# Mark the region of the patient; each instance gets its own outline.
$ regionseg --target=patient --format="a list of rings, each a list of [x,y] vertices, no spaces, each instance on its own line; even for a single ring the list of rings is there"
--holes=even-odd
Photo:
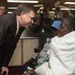
[[[49,58],[47,54],[47,52],[50,48],[49,42],[50,43],[52,38],[48,38],[49,40],[48,39],[44,45],[43,49],[42,50],[39,54],[37,58],[37,63],[40,64],[41,64],[48,60]],[[57,35],[57,31],[60,26],[61,21],[55,20],[57,21],[54,21],[50,28],[50,32],[52,33],[50,33],[52,36],[53,37]]]
[[[46,67],[44,71],[44,68],[40,67],[36,72],[40,74],[38,75],[75,75],[75,17],[71,17],[69,18],[65,18],[62,22],[60,27],[58,31],[58,36],[56,36],[53,38],[52,39],[50,44],[50,48],[49,53],[50,51],[49,58],[49,67],[48,64],[45,64],[44,67]],[[42,73],[41,71],[42,69],[43,71]],[[50,65],[51,68],[49,68]],[[38,71],[39,69],[40,71]]]
[[[33,59],[37,59],[34,61],[36,64],[36,66],[40,65],[49,60],[49,58],[47,54],[47,52],[50,48],[49,42],[50,44],[51,40],[50,42],[51,38],[48,38],[41,52],[39,53],[38,54],[38,55],[33,57]],[[57,31],[60,26],[61,21],[54,21],[51,27],[50,28],[50,32],[51,32],[53,37],[57,35]],[[28,67],[35,68],[35,65],[32,64],[32,62],[29,62],[29,65],[27,65]],[[26,73],[24,73],[26,75],[32,73],[34,73],[34,71],[32,70]],[[24,67],[24,72],[26,71]],[[31,73],[31,71],[32,71],[32,72]]]

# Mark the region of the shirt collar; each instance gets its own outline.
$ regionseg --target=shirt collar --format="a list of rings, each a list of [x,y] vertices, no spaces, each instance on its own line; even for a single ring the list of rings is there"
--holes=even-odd
[[[19,28],[19,23],[17,18],[17,28]]]

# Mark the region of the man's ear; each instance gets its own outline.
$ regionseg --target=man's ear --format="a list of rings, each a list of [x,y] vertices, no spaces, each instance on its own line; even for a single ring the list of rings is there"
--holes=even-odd
[[[22,20],[23,15],[25,15],[25,13],[23,12],[21,12],[20,16]]]

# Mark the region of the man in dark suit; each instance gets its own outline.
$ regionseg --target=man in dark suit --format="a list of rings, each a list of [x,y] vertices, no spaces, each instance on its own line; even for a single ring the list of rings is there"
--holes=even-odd
[[[1,74],[3,74],[3,72],[6,72],[6,75],[8,75],[9,70],[8,67],[9,62],[11,58],[16,47],[16,45],[18,41],[21,34],[25,28],[27,28],[34,22],[33,19],[35,16],[35,14],[33,6],[28,4],[22,4],[18,6],[16,11],[10,14],[7,14],[0,17],[0,64]],[[19,30],[21,31],[18,31],[17,35],[16,32],[17,28],[21,29]]]

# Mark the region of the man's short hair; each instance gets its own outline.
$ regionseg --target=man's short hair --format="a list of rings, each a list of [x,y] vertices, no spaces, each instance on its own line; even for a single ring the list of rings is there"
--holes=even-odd
[[[16,11],[16,15],[20,15],[22,11],[23,12],[26,13],[30,13],[30,11],[34,11],[34,7],[30,4],[21,4],[17,7]]]

